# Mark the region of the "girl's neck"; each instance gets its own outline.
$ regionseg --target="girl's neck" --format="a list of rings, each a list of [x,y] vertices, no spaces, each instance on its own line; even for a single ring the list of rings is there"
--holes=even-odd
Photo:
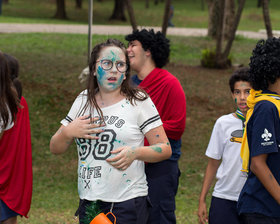
[[[116,91],[106,92],[99,91],[96,95],[96,99],[97,103],[101,109],[102,108],[107,107],[112,105],[120,101],[126,97],[122,94],[121,94],[120,90]]]

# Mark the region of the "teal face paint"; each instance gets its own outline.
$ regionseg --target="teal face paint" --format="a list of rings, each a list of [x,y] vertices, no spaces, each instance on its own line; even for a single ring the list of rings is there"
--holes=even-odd
[[[111,54],[112,56],[111,60],[114,62],[115,62],[117,57],[115,53],[111,50]]]
[[[124,75],[122,73],[120,77],[117,82],[118,83],[108,83],[109,86],[111,86],[112,90],[116,89],[121,86],[122,83],[124,79]]]
[[[117,79],[117,82],[110,83],[107,79],[108,75],[106,71],[101,68],[103,67],[99,66],[98,65],[97,74],[97,81],[100,86],[101,87],[107,90],[111,91],[116,89],[120,87],[124,79],[124,74],[120,74],[122,75]]]
[[[111,91],[113,91],[120,88],[125,78],[125,73],[120,73],[116,68],[116,62],[119,61],[126,61],[125,55],[123,51],[120,48],[116,47],[105,47],[100,53],[100,57],[98,61],[106,60],[110,60],[113,62],[113,66],[110,70],[105,70],[99,65],[96,72],[97,74],[97,80],[100,90]]]
[[[158,146],[151,146],[152,149],[157,152],[161,153],[162,152],[162,148]]]
[[[101,66],[98,66],[97,73],[97,80],[100,86],[101,85],[102,86],[105,81],[106,71],[103,70]]]

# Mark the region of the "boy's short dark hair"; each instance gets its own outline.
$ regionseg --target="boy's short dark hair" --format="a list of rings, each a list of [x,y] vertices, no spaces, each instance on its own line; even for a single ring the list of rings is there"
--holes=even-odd
[[[231,77],[230,76],[229,83],[230,89],[233,94],[234,90],[234,87],[235,83],[239,81],[250,82],[249,79],[249,67],[245,67],[238,69],[235,71],[234,72]]]
[[[249,62],[250,69],[249,74],[250,72],[250,79],[253,89],[258,90],[264,90],[268,89],[269,84],[273,84],[280,76],[280,38],[269,38],[265,41],[266,40],[259,40],[250,58],[250,64]]]
[[[133,31],[133,33],[126,36],[125,37],[126,40],[130,42],[135,40],[139,41],[142,45],[142,46],[145,51],[150,50],[153,59],[156,65],[156,67],[161,68],[166,65],[169,61],[170,47],[169,40],[159,31],[155,33],[153,29],[149,30],[144,29],[140,30],[137,30]]]

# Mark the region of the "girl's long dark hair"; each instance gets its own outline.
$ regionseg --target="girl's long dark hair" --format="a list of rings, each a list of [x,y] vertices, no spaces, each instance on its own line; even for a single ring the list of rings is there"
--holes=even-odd
[[[106,47],[111,46],[119,47],[124,53],[126,58],[126,63],[128,68],[125,74],[126,75],[126,79],[122,81],[121,88],[121,93],[129,100],[132,105],[134,105],[136,100],[142,101],[148,98],[147,93],[142,90],[138,88],[134,87],[130,84],[130,65],[128,56],[125,45],[120,41],[115,39],[108,39],[108,40],[102,43],[96,45],[93,49],[91,53],[91,58],[89,64],[89,68],[90,72],[87,85],[87,101],[84,110],[90,105],[91,107],[96,108],[98,114],[103,120],[103,115],[102,111],[98,105],[95,96],[99,89],[96,76],[94,76],[94,74],[96,70],[96,62],[100,55],[101,50]]]
[[[3,54],[3,53],[0,52],[0,119],[2,120],[3,124],[1,128],[4,129],[8,126],[9,119],[10,117],[10,112],[12,116],[12,120],[15,121],[17,112],[18,112],[19,100],[16,91],[13,87],[12,82],[9,76],[9,71],[7,63]]]
[[[22,87],[21,83],[18,78],[19,72],[19,63],[17,59],[11,55],[4,53],[5,58],[7,62],[9,70],[9,75],[13,83],[15,88],[16,88],[19,100],[22,96]]]

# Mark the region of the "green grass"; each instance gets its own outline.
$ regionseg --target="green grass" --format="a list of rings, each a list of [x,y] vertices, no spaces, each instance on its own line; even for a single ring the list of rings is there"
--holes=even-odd
[[[55,0],[44,1],[42,0],[10,0],[10,4],[3,4],[2,9],[2,14],[0,17],[0,22],[19,23],[54,23],[83,24],[87,24],[88,20],[88,0],[83,0],[83,9],[75,9],[75,1],[66,0],[66,12],[69,20],[58,20],[53,18],[56,10]],[[173,1],[174,11],[173,23],[178,27],[199,28],[207,28],[208,22],[208,13],[206,2],[203,9],[200,0],[178,0]],[[164,3],[160,2],[158,5],[154,5],[152,0],[150,0],[150,4],[148,9],[145,8],[145,1],[141,0],[133,0],[133,6],[134,8],[136,21],[139,26],[161,26],[162,24],[164,8]],[[257,7],[257,0],[247,0],[238,29],[241,30],[248,30],[257,31],[261,29],[265,29],[262,14],[262,9]],[[114,4],[114,0],[103,0],[103,2],[93,1],[93,24],[129,25],[128,16],[126,12],[127,22],[115,21],[108,21],[112,13]],[[280,18],[279,13],[280,5],[280,1],[270,1],[270,15],[273,29],[280,30]],[[145,16],[143,16],[143,12],[145,12]]]
[[[68,112],[77,94],[84,88],[78,81],[78,76],[86,65],[87,59],[87,35],[61,34],[0,34],[0,47],[1,51],[11,54],[18,58],[20,62],[20,78],[23,84],[23,93],[29,105],[32,134],[34,183],[32,204],[29,219],[19,219],[19,223],[41,224],[46,223],[54,224],[77,223],[72,218],[78,204],[77,184],[76,179],[77,159],[76,150],[73,144],[66,154],[58,156],[52,155],[49,151],[49,142],[51,137],[60,126],[60,122]],[[204,154],[215,120],[220,116],[233,110],[228,84],[228,79],[233,69],[226,70],[204,69],[199,66],[201,50],[214,44],[209,38],[177,37],[170,37],[172,51],[169,64],[166,68],[179,78],[186,94],[187,104],[187,117],[186,130],[183,136],[182,156],[180,160],[180,167],[182,172],[177,199],[177,218],[179,224],[197,223],[196,211],[198,204],[198,198],[202,182],[204,169],[207,161]],[[234,63],[247,65],[250,53],[256,41],[238,37],[234,44],[232,54],[234,58]],[[93,44],[105,40],[108,36],[93,36]],[[123,40],[123,36],[110,36]]]

